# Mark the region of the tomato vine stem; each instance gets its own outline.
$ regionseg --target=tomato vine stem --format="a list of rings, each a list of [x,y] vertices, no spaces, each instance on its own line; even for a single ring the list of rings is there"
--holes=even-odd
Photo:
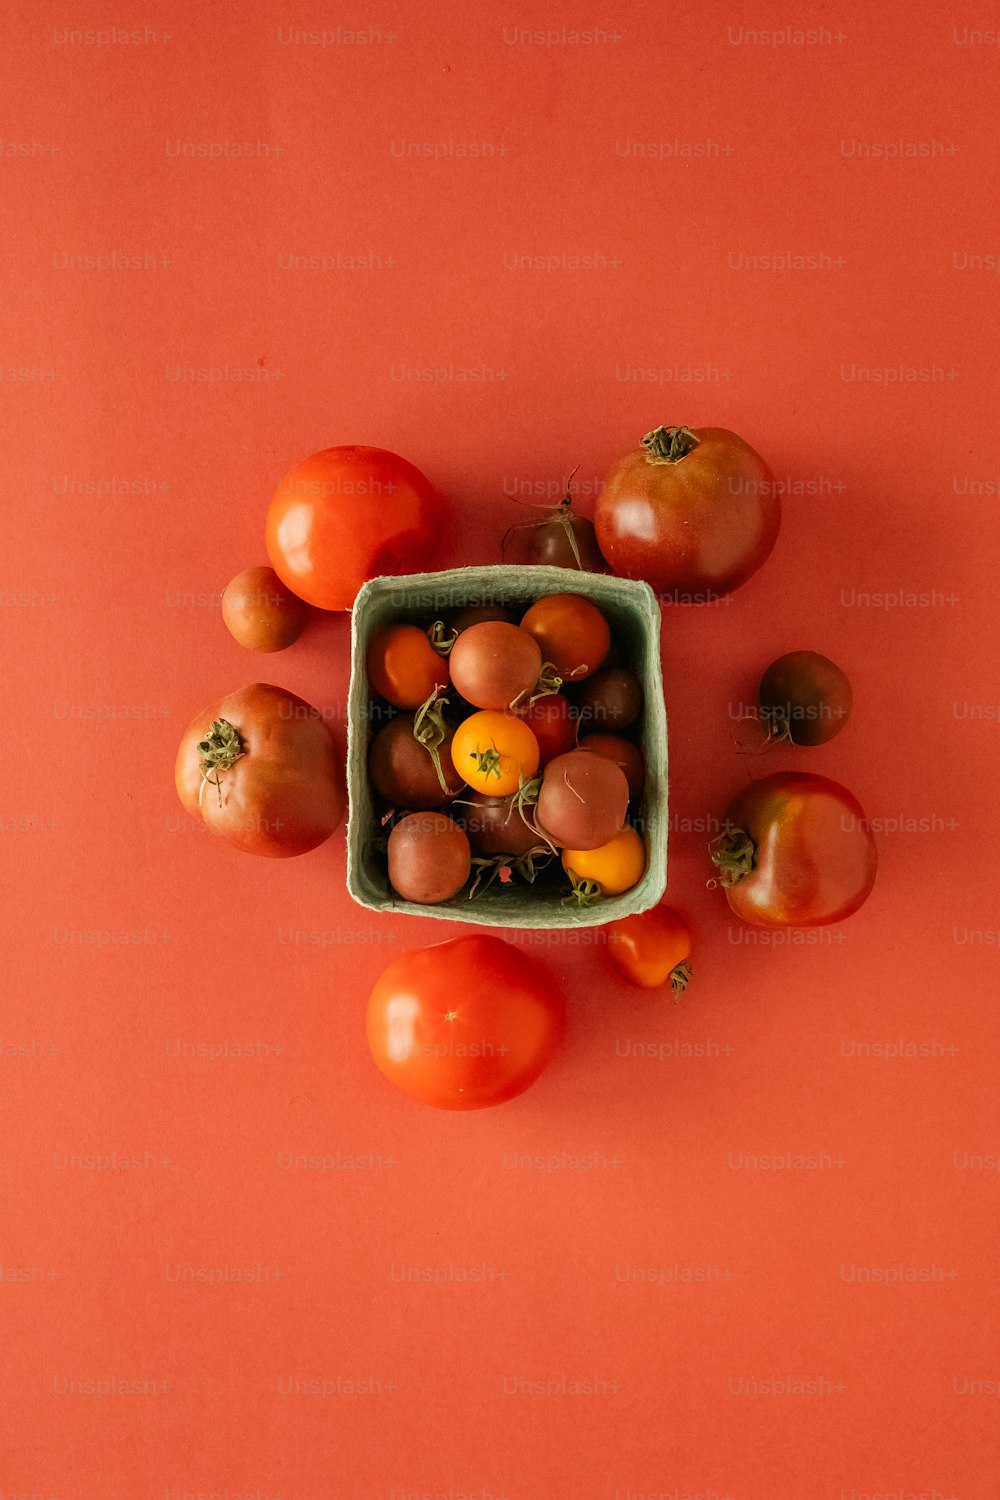
[[[642,437],[642,445],[646,450],[646,461],[650,464],[671,464],[678,463],[699,444],[699,438],[690,428],[681,426],[667,427],[660,425]]]

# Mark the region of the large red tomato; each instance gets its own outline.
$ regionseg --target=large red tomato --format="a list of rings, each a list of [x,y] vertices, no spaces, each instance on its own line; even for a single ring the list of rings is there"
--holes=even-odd
[[[439,495],[423,474],[405,459],[387,450],[354,445],[328,448],[296,464],[282,479],[270,504],[266,522],[266,545],[269,558],[281,581],[299,597],[324,610],[350,609],[361,584],[371,577],[422,570],[430,558],[435,536],[441,525]]]
[[[194,817],[202,817],[207,827],[246,852],[275,857],[298,855],[314,848],[334,832],[344,815],[345,797],[340,760],[330,729],[316,709],[295,695],[268,684],[254,684],[223,697],[195,717],[180,743],[175,766],[175,784],[183,805]]]
[[[659,595],[697,602],[731,591],[747,580],[768,557],[777,539],[781,516],[780,498],[767,465],[743,439],[723,428],[658,427],[614,466],[596,506],[595,525],[600,548],[616,574],[647,581]]]
[[[562,1042],[566,1003],[546,970],[511,944],[496,937],[474,934],[402,954],[383,971],[370,994],[367,1011],[367,1037],[375,1063],[390,1081],[419,1101],[441,1108],[461,1110],[482,1108],[510,1100],[528,1088],[545,1068]]]
[[[807,773],[779,772],[748,785],[727,809],[727,831],[716,840],[712,855],[731,909],[748,924],[763,926],[812,926],[838,921],[858,910],[873,889],[878,856],[868,821],[855,796],[828,778]]]

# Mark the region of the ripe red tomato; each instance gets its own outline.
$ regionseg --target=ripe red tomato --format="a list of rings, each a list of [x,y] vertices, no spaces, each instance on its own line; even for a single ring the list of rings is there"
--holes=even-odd
[[[334,832],[344,815],[345,797],[340,759],[330,729],[317,710],[296,695],[268,684],[254,684],[230,694],[198,714],[184,734],[176,759],[175,784],[182,803],[193,816],[202,817],[207,827],[246,852],[275,857],[298,855],[318,846]]]
[[[540,755],[539,764],[543,766],[556,757],[574,748],[576,744],[577,719],[567,698],[559,692],[539,698],[525,710],[522,717],[534,734],[538,743]]]
[[[716,840],[712,854],[731,909],[748,924],[763,926],[813,926],[842,920],[861,907],[874,886],[878,857],[869,822],[856,798],[836,781],[808,773],[778,772],[747,786],[726,810],[727,831]]]
[[[521,627],[536,639],[545,662],[551,663],[563,681],[580,681],[597,671],[607,657],[611,641],[609,625],[601,611],[582,594],[557,593],[545,596],[531,606],[521,620]]]
[[[275,652],[285,649],[296,641],[306,626],[309,616],[308,606],[299,598],[287,590],[272,568],[260,566],[246,570],[232,579],[223,592],[221,603],[223,622],[236,641],[247,648],[263,652]]]
[[[765,562],[777,539],[781,516],[780,498],[767,465],[743,439],[722,428],[657,428],[643,438],[641,446],[624,456],[612,470],[596,507],[595,523],[600,549],[617,574],[646,581],[662,596],[693,596],[697,599],[727,593],[746,581]]]
[[[608,956],[616,970],[632,984],[641,988],[658,988],[669,982],[676,998],[680,996],[691,976],[690,958],[692,945],[690,930],[682,917],[671,907],[661,904],[640,913],[636,913],[607,925]]]
[[[366,657],[367,674],[372,687],[392,705],[406,709],[418,709],[438,687],[447,687],[449,680],[448,662],[433,647],[426,632],[413,624],[394,624],[375,629],[369,641]]]
[[[375,1064],[392,1083],[419,1101],[444,1109],[477,1109],[505,1102],[520,1094],[534,1082],[558,1050],[565,1026],[565,1001],[545,967],[509,943],[495,937],[475,934],[402,954],[383,971],[372,991],[367,1006],[367,1038]]]
[[[402,457],[380,448],[354,445],[326,449],[298,463],[282,479],[271,502],[266,521],[266,543],[269,559],[285,585],[305,601],[325,610],[350,609],[360,585],[371,577],[421,570],[429,560],[440,521],[438,494],[422,473]]]

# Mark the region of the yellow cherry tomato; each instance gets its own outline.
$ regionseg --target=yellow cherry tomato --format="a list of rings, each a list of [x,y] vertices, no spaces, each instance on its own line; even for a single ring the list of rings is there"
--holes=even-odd
[[[495,796],[504,796],[517,791],[522,781],[528,781],[537,772],[540,756],[537,738],[524,721],[509,713],[488,710],[475,713],[457,727],[451,746],[452,760],[457,771],[471,788]]]
[[[578,881],[594,881],[604,896],[618,895],[632,888],[641,878],[645,869],[645,849],[642,839],[635,829],[628,826],[607,843],[595,849],[578,851],[563,849],[561,857],[565,871]]]

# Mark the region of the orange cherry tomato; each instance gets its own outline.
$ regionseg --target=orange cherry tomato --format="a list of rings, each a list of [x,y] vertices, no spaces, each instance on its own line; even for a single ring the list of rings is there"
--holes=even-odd
[[[457,727],[451,746],[453,765],[470,787],[493,796],[505,796],[517,791],[521,783],[533,777],[539,766],[539,746],[535,735],[523,720],[510,713],[486,710],[475,713]]]
[[[521,620],[521,628],[533,635],[541,648],[543,660],[552,664],[563,681],[580,681],[597,671],[607,656],[611,641],[609,625],[601,611],[583,595],[572,593],[559,593],[545,596],[532,605]]]
[[[637,884],[645,870],[645,850],[641,836],[629,825],[606,844],[591,850],[562,850],[561,858],[565,871],[578,882],[594,882],[605,897],[621,894]]]
[[[413,624],[396,624],[382,627],[373,632],[367,651],[366,664],[370,683],[381,696],[396,707],[411,709],[420,707],[437,688],[447,686],[449,679],[448,663],[434,649],[425,631]]]
[[[656,988],[670,984],[677,999],[691,977],[690,957],[692,946],[691,933],[684,919],[670,907],[662,904],[609,924],[607,930],[608,956],[618,973],[633,985],[642,988]]]

